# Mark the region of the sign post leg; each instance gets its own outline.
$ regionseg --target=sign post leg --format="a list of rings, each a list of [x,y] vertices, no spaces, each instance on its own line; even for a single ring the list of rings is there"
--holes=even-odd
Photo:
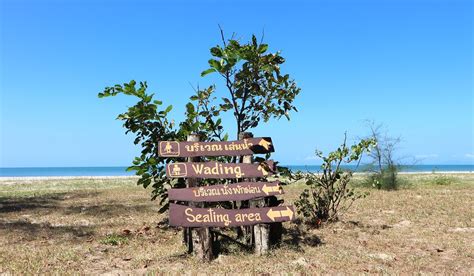
[[[253,246],[254,242],[253,233],[253,226],[243,226],[241,232],[244,238],[247,245],[252,246]],[[253,156],[251,155],[244,155],[246,156],[241,156],[240,162],[245,163],[252,164],[253,162]],[[246,139],[253,138],[253,134],[250,132],[242,132],[244,133],[240,133],[238,139],[241,140]],[[246,201],[248,202],[240,202],[239,206],[240,205],[245,205],[246,207],[250,207],[250,201]],[[252,181],[255,179],[249,179],[246,180],[248,181]]]
[[[187,232],[185,228],[185,235],[188,235],[187,244],[189,254],[191,252],[199,258],[207,261],[211,261],[214,256],[212,249],[214,249],[212,245],[213,241],[211,234],[210,228],[187,228]],[[198,186],[198,182],[197,179],[187,178],[186,183],[187,188]],[[188,135],[187,141],[196,142],[200,140],[199,136],[197,134]],[[187,159],[190,162],[198,162],[200,157],[191,157]],[[202,203],[190,203],[191,206],[198,207],[204,207]]]
[[[251,236],[251,242],[254,246],[255,254],[260,255],[267,253],[269,249],[270,239],[270,224],[257,224],[246,229],[250,230],[249,236]],[[255,207],[265,207],[265,199],[256,199],[254,200],[250,200],[249,204],[250,208]],[[252,155],[247,155],[242,157],[242,163],[253,163]],[[241,137],[238,139],[243,139],[252,138],[253,134],[249,132],[241,133]]]
[[[270,224],[258,224],[253,226],[254,246],[254,248],[255,254],[260,255],[264,255],[264,254],[268,253],[270,245]],[[265,200],[263,199],[256,199],[258,200],[253,200],[249,203],[251,208],[258,207],[264,207],[265,205]]]

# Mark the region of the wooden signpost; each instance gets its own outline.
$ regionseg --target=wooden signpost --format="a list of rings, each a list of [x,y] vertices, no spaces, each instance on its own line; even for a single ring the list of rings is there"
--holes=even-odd
[[[166,165],[166,169],[167,177],[172,178],[197,178],[220,179],[233,179],[253,177],[265,177],[276,172],[274,161],[267,161],[259,164],[246,164],[240,163],[236,164],[232,163],[208,162],[179,162]]]
[[[168,197],[170,201],[169,214],[169,225],[174,226],[189,227],[186,233],[191,234],[190,228],[196,228],[197,238],[205,241],[197,245],[202,253],[202,257],[209,260],[212,255],[210,232],[209,227],[231,227],[256,225],[265,226],[270,223],[275,223],[293,220],[296,214],[293,206],[265,206],[261,204],[253,204],[251,208],[234,209],[214,208],[205,208],[205,202],[216,202],[229,201],[238,202],[280,195],[283,191],[278,181],[271,182],[255,181],[276,174],[276,167],[274,162],[270,160],[258,163],[251,163],[251,155],[269,153],[275,151],[270,137],[258,138],[251,137],[235,141],[213,142],[199,142],[191,136],[186,142],[170,141],[159,141],[159,155],[165,157],[188,157],[188,162],[179,162],[166,164],[166,175],[170,178],[187,178],[187,188],[169,190]],[[244,162],[238,163],[206,162],[200,162],[199,157],[206,156],[244,156]],[[199,179],[237,179],[242,182],[204,186],[195,185]],[[261,235],[262,229],[255,227],[255,235]],[[172,202],[189,202],[188,206]],[[190,236],[194,243],[196,238]],[[257,250],[261,254],[261,249]]]
[[[159,141],[159,156],[166,157],[192,157],[215,156],[239,156],[273,152],[274,150],[271,138],[267,137],[261,138],[252,138],[235,141],[209,142],[196,142],[188,141],[184,142],[170,141]]]
[[[171,189],[168,193],[169,200],[199,202],[237,201],[242,201],[262,197],[278,195],[283,194],[283,191],[278,180],[274,182],[241,182],[225,185],[217,185],[196,187],[177,189]]]
[[[288,221],[293,219],[295,212],[292,206],[282,206],[257,208],[235,209],[211,208],[197,208],[171,203],[169,211],[170,217],[169,222],[172,226],[195,227],[209,226],[214,227],[230,227],[248,225],[252,225],[262,223],[267,223]]]

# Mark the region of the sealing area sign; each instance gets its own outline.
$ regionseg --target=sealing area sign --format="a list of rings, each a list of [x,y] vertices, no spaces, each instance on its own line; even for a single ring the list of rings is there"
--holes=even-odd
[[[257,164],[235,163],[207,162],[180,162],[168,164],[166,166],[166,171],[167,177],[174,178],[201,178],[214,179],[237,178],[265,177],[276,173],[275,163],[270,160]]]
[[[171,226],[196,227],[228,227],[277,222],[290,221],[294,219],[295,215],[294,206],[284,206],[257,208],[237,209],[209,208],[198,208],[171,203],[170,204],[169,212],[170,216],[169,222]]]
[[[166,157],[190,157],[213,156],[239,156],[274,152],[274,149],[271,138],[267,137],[261,138],[251,138],[235,141],[207,142],[188,142],[166,141],[159,141],[159,156]]]
[[[273,182],[242,182],[225,185],[215,185],[198,187],[175,189],[168,190],[168,196],[169,200],[187,201],[196,202],[205,202],[228,201],[239,201],[248,200],[260,197],[270,196],[283,194],[283,190],[280,185],[279,181]]]

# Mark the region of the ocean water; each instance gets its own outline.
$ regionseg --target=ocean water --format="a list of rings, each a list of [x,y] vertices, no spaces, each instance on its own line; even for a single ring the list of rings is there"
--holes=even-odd
[[[46,176],[134,176],[134,171],[127,172],[125,167],[30,167],[28,168],[0,168],[0,177],[23,177]],[[474,172],[474,165],[412,165],[401,167],[401,172],[440,172],[444,171],[455,172]],[[310,165],[287,165],[292,171],[317,172],[321,170],[320,166]],[[357,168],[354,166],[345,166],[342,168],[357,171],[363,171],[366,169],[363,165]]]

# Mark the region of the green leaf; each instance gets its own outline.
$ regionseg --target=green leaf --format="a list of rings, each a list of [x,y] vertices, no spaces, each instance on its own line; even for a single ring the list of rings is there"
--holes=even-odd
[[[257,46],[258,42],[257,44],[257,39],[255,35],[252,35],[252,42],[254,46]]]
[[[212,47],[210,50],[211,54],[214,56],[219,57],[223,57],[224,54],[222,48],[219,46],[215,46],[217,47]]]
[[[206,70],[201,72],[201,77],[203,77],[211,73],[216,72],[216,69],[212,68],[210,68]]]
[[[222,68],[220,61],[214,59],[210,59],[208,62],[211,67],[215,69],[215,70],[220,72]]]
[[[165,109],[165,113],[167,113],[171,111],[173,107],[174,106],[170,105]]]
[[[138,170],[139,168],[139,166],[131,166],[126,169],[127,172],[132,171]]]
[[[259,47],[258,51],[261,55],[262,54],[266,52],[268,48],[268,44],[261,44]]]
[[[187,102],[186,107],[188,114],[193,114],[195,113],[195,109],[193,104],[192,103],[188,103]]]

